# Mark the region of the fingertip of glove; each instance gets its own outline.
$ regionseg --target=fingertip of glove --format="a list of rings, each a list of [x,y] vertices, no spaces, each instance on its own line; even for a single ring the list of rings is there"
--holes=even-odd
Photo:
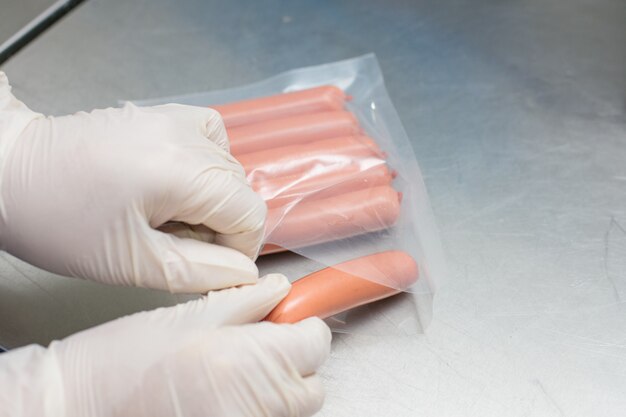
[[[330,350],[330,344],[332,340],[332,334],[330,329],[326,323],[321,319],[317,317],[311,317],[300,321],[294,324],[296,326],[304,330],[312,339],[321,341],[323,345],[327,347],[328,353]]]
[[[202,132],[201,134],[227,153],[230,153],[230,147],[228,135],[221,115],[217,110],[207,107],[195,107],[195,108],[199,115]]]
[[[284,293],[286,296],[291,287],[291,284],[285,275],[277,273],[271,273],[260,278],[258,285],[262,285],[267,286],[277,291]]]

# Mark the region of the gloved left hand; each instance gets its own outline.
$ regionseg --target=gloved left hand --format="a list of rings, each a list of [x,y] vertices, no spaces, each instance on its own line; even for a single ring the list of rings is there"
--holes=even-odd
[[[260,279],[258,283],[209,293],[206,297],[176,306],[128,316],[82,332],[50,345],[47,349],[34,345],[0,354],[0,417],[166,417],[309,416],[321,407],[324,395],[322,384],[315,371],[329,356],[331,332],[321,319],[311,318],[295,324],[257,323],[289,292],[289,284],[284,276],[276,274]]]
[[[176,292],[199,292],[255,282],[258,274],[254,261],[261,247],[266,210],[265,202],[248,186],[242,166],[230,155],[227,135],[219,113],[208,108],[174,105],[141,108],[130,104],[120,109],[113,108],[61,117],[47,117],[31,111],[11,94],[6,76],[0,71],[0,248],[32,264],[56,273],[114,284],[148,287]],[[205,226],[215,234],[203,237],[206,241],[181,237],[157,229],[170,220]]]

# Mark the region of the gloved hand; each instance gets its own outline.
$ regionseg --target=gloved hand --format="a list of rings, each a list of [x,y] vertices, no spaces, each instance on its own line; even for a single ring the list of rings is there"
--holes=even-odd
[[[260,250],[267,207],[247,184],[242,166],[229,154],[228,138],[219,114],[208,108],[174,105],[140,108],[130,104],[120,109],[111,108],[61,117],[47,117],[31,111],[11,94],[6,76],[0,72],[0,248],[32,264],[56,273],[108,283],[165,289],[171,292],[198,292],[255,282],[258,272],[253,262]],[[202,237],[210,242],[182,237],[156,230],[170,220],[205,226],[216,234]]]
[[[320,409],[323,399],[323,389],[315,371],[329,355],[331,333],[321,319],[312,318],[293,325],[258,323],[289,291],[288,281],[281,275],[268,275],[256,284],[212,292],[207,297],[176,306],[128,316],[77,334],[59,342],[53,342],[48,349],[32,346],[0,354],[0,417],[92,417],[127,416],[139,417],[242,416],[308,416]]]

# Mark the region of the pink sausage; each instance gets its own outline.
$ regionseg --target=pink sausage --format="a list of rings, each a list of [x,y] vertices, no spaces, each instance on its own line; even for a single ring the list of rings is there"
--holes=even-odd
[[[266,224],[266,240],[269,244],[262,250],[262,254],[277,252],[282,248],[293,249],[336,240],[385,229],[392,226],[399,218],[401,194],[389,186],[379,186],[356,191],[350,193],[312,201],[304,201],[286,210],[282,207],[269,209]]]
[[[331,172],[353,163],[357,160],[368,158],[379,158],[384,156],[373,140],[365,136],[349,136],[346,137],[327,139],[305,144],[281,147],[238,156],[238,160],[243,166],[250,182],[256,182],[282,176],[298,174],[302,176],[314,168]]]
[[[277,323],[294,323],[306,318],[314,316],[326,318],[349,309],[394,295],[406,289],[418,279],[418,267],[412,257],[404,252],[398,251],[386,251],[348,261],[319,271],[308,275],[293,283],[290,292],[270,313],[265,320]]]
[[[355,171],[354,168],[342,170],[324,175],[311,175],[303,178],[289,177],[282,177],[263,181],[259,184],[255,183],[252,184],[253,189],[263,197],[268,207],[272,208],[296,202],[298,203],[315,199],[326,198],[366,188],[391,184],[395,174],[389,171],[386,164],[382,163],[361,171]]]
[[[308,89],[241,101],[222,105],[210,106],[220,113],[227,128],[239,126],[274,119],[282,118],[299,114],[338,110],[342,109],[347,98],[342,90],[334,86],[327,85]]]
[[[280,119],[274,119],[228,129],[231,153],[236,156],[253,152],[261,151],[266,149],[298,144],[336,137],[355,135],[361,131],[357,119],[348,111],[331,111],[327,112],[298,115]]]

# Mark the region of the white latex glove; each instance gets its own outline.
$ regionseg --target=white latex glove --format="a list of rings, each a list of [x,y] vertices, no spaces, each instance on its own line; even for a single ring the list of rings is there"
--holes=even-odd
[[[230,155],[225,128],[218,113],[208,108],[174,105],[140,108],[130,104],[121,109],[107,109],[61,117],[45,117],[31,111],[12,96],[5,74],[0,72],[0,248],[32,264],[59,274],[90,279],[106,283],[156,288],[176,292],[198,292],[255,282],[258,272],[254,263],[262,241],[266,207],[262,200],[248,185],[241,165]],[[211,244],[155,230],[170,220],[205,226],[215,233]]]
[[[283,416],[308,416],[320,409],[324,395],[320,380],[315,371],[329,355],[331,335],[329,329],[320,319],[311,318],[294,325],[258,323],[289,291],[289,282],[281,275],[268,275],[257,284],[208,293],[207,297],[176,306],[128,316],[77,334],[58,342],[53,342],[47,350],[36,345],[0,354],[0,417],[87,417],[130,416],[134,417]]]

